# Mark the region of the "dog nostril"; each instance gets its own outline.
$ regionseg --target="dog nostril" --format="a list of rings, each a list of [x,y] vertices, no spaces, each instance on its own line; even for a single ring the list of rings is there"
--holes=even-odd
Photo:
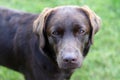
[[[65,62],[69,62],[69,60],[67,59],[62,60]]]
[[[78,59],[72,59],[72,61],[76,61]]]
[[[77,61],[77,59],[75,58],[67,58],[63,59],[64,62],[69,63],[73,63]]]

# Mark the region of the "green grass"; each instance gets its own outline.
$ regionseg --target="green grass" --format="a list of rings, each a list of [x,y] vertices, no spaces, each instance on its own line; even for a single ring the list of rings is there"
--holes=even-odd
[[[0,5],[3,6],[20,10],[30,12],[36,13],[40,13],[44,8],[49,7],[53,7],[61,5],[77,5],[81,6],[83,5],[87,5],[93,10],[101,17],[102,21],[102,26],[100,30],[96,35],[94,38],[94,44],[90,50],[90,51],[84,62],[83,66],[79,69],[76,70],[71,79],[72,80],[120,80],[120,8],[120,0],[81,0],[0,0]],[[8,69],[6,68],[0,67],[0,80],[24,80],[22,74],[16,72]]]

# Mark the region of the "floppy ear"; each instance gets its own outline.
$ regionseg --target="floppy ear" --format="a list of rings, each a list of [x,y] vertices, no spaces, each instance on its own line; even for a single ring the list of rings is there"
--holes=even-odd
[[[85,12],[88,17],[89,18],[92,29],[91,39],[91,43],[93,43],[93,38],[96,32],[98,32],[99,29],[101,24],[101,20],[99,16],[97,16],[88,6],[84,6],[80,8]]]
[[[45,43],[43,32],[45,28],[46,21],[49,15],[51,14],[52,10],[51,8],[47,8],[43,10],[43,11],[34,22],[33,25],[33,32],[35,32],[39,37],[39,47],[42,48],[44,47]]]

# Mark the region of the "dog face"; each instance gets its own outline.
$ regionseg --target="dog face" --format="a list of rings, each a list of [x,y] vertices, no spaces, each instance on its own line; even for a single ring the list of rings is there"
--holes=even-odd
[[[87,53],[92,42],[93,42],[93,38],[94,34],[98,31],[100,23],[100,21],[99,17],[95,15],[95,13],[91,11],[88,7],[84,6],[86,7],[67,6],[62,6],[64,7],[60,7],[49,9],[45,9],[43,12],[34,23],[34,32],[35,32],[39,35],[40,39],[40,48],[42,48],[46,45],[47,45],[45,41],[46,41],[44,37],[45,35],[47,36],[47,40],[55,53],[56,57],[56,61],[59,67],[59,68],[64,69],[74,69],[80,67],[82,64],[84,57]]]

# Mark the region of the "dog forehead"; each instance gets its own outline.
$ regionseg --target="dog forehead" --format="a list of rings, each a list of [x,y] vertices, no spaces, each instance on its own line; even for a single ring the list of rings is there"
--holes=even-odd
[[[63,23],[67,23],[65,22],[70,23],[76,23],[82,24],[86,23],[84,24],[88,23],[88,19],[85,14],[85,13],[78,9],[77,7],[73,6],[64,6],[66,7],[63,6],[61,7],[59,7],[55,8],[53,13],[49,20],[51,20],[49,22],[54,25],[54,24]]]
[[[70,21],[70,20],[74,20],[72,21],[76,20],[83,21],[88,19],[85,14],[80,8],[81,7],[75,6],[59,6],[61,7],[57,7],[53,9],[53,14],[52,18],[55,20],[59,20],[64,21],[66,19]]]
[[[49,18],[47,24],[48,22],[47,29],[51,30],[49,29],[53,27],[55,28],[60,27],[64,28],[68,28],[69,31],[69,29],[72,30],[70,29],[74,26],[72,25],[88,26],[89,25],[89,21],[85,14],[85,13],[82,12],[78,7],[74,6],[61,6],[63,7],[59,7],[55,8],[53,12]]]
[[[76,11],[77,13],[77,8],[73,6],[60,6],[62,7],[58,7],[53,10],[57,13],[55,14],[64,15],[70,15],[75,13]]]

